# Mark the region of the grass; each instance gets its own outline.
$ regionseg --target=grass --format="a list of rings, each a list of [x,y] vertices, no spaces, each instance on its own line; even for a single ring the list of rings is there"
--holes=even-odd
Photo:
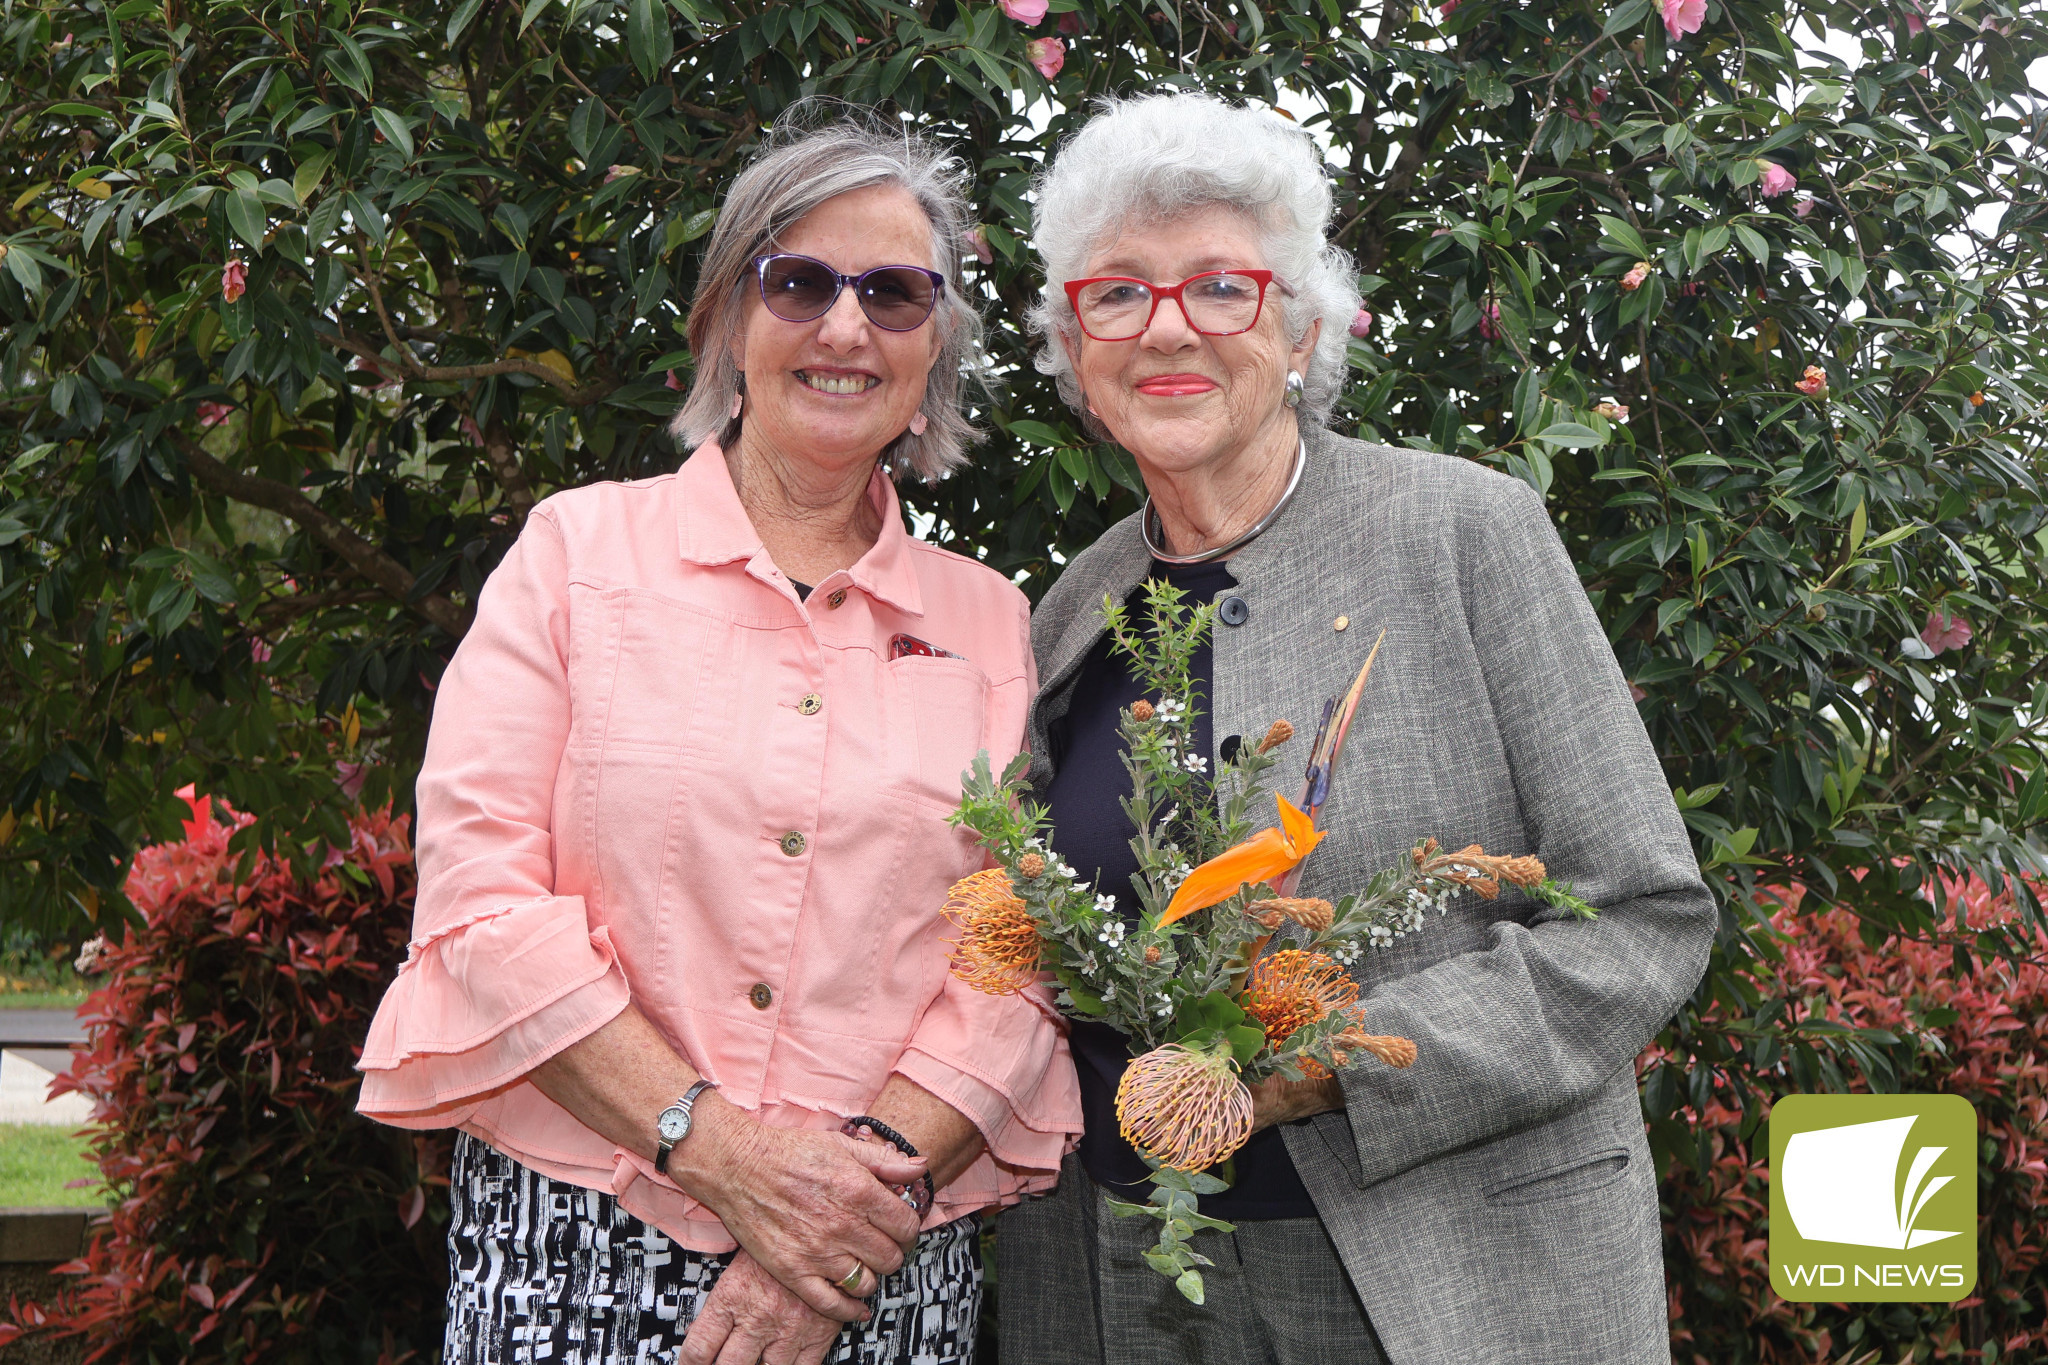
[[[88,995],[86,984],[71,966],[69,945],[60,943],[41,951],[21,947],[0,951],[0,1009],[29,1009],[76,1008]]]
[[[86,1000],[86,992],[39,990],[8,983],[0,986],[0,1009],[75,1009]]]
[[[93,1207],[105,1202],[97,1188],[66,1189],[66,1182],[83,1178],[98,1179],[97,1169],[87,1161],[85,1143],[64,1126],[0,1124],[0,1207]]]

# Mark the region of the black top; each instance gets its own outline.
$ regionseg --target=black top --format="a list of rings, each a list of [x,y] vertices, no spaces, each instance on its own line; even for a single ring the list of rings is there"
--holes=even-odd
[[[1052,727],[1049,738],[1056,774],[1044,795],[1054,827],[1051,847],[1099,892],[1116,895],[1118,911],[1135,923],[1141,903],[1131,884],[1138,865],[1129,842],[1137,833],[1119,804],[1131,792],[1118,729],[1121,712],[1145,694],[1105,634],[1079,668],[1066,716]],[[1148,1168],[1119,1130],[1114,1110],[1115,1092],[1131,1056],[1126,1037],[1105,1023],[1075,1019],[1069,1039],[1079,1079],[1085,1126],[1078,1154],[1093,1181],[1136,1203],[1149,1199]],[[1231,1221],[1313,1217],[1316,1212],[1287,1152],[1278,1126],[1258,1131],[1235,1156],[1235,1180],[1229,1191],[1200,1198],[1201,1213]],[[1166,578],[1196,601],[1208,601],[1235,583],[1223,562],[1174,567],[1155,560],[1147,577]],[[1190,667],[1201,703],[1195,724],[1194,752],[1213,757],[1216,753],[1210,709],[1213,649],[1204,641]],[[1128,599],[1135,624],[1146,621],[1143,584]]]

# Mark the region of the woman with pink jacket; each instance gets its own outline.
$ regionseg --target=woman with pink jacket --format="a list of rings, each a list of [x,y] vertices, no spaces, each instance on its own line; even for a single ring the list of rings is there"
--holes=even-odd
[[[970,1360],[979,1300],[976,1212],[1048,1188],[1080,1122],[1072,1065],[1046,999],[983,996],[951,978],[943,905],[949,884],[983,865],[977,846],[945,821],[978,749],[1000,767],[1018,751],[1034,682],[1025,600],[1002,575],[908,535],[889,475],[934,478],[964,459],[959,373],[978,331],[956,265],[966,217],[956,161],[897,131],[843,124],[779,138],[732,186],[704,262],[688,328],[698,370],[675,429],[695,451],[672,476],[565,491],[539,505],[481,595],[476,621],[444,675],[418,791],[420,889],[412,950],[377,1014],[363,1055],[362,1113],[405,1128],[459,1127],[452,1188],[449,1361],[909,1362]]]

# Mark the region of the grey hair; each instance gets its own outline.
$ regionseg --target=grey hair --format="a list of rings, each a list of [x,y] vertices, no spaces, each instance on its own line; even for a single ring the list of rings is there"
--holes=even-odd
[[[739,438],[743,420],[731,416],[742,378],[730,344],[741,328],[755,257],[775,249],[777,237],[822,204],[842,194],[878,185],[898,185],[914,197],[931,225],[932,267],[946,277],[946,286],[933,317],[941,341],[920,409],[928,424],[922,436],[904,431],[881,454],[899,479],[911,472],[930,483],[966,461],[966,447],[981,438],[962,410],[963,371],[987,385],[980,349],[982,321],[966,295],[960,264],[970,212],[964,189],[966,170],[963,161],[914,133],[874,116],[844,117],[814,127],[816,113],[801,106],[778,121],[764,148],[729,187],[705,253],[688,320],[688,339],[697,364],[690,391],[669,429],[686,451],[712,438],[729,450]]]
[[[1056,379],[1061,396],[1092,426],[1068,348],[1078,348],[1081,334],[1063,285],[1084,272],[1088,258],[1139,216],[1168,220],[1214,205],[1237,210],[1258,226],[1268,267],[1296,292],[1280,295],[1289,339],[1298,343],[1318,317],[1323,326],[1303,377],[1302,418],[1325,426],[1345,380],[1349,327],[1361,304],[1350,255],[1326,239],[1335,207],[1331,186],[1309,134],[1275,114],[1229,104],[1205,93],[1177,93],[1099,100],[1096,114],[1061,148],[1053,165],[1037,179],[1034,242],[1047,274],[1041,298],[1027,314],[1027,326],[1048,343],[1037,352],[1036,368]]]

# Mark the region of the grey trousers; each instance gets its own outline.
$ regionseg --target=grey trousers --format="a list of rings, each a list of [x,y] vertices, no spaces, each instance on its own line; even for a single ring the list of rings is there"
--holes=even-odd
[[[1055,1194],[1003,1211],[996,1223],[1000,1365],[1374,1365],[1387,1365],[1376,1336],[1320,1219],[1241,1221],[1234,1233],[1199,1232],[1193,1246],[1217,1264],[1203,1268],[1205,1304],[1192,1305],[1141,1257],[1156,1242],[1158,1227],[1151,1219],[1116,1219],[1101,1191],[1070,1156]]]

